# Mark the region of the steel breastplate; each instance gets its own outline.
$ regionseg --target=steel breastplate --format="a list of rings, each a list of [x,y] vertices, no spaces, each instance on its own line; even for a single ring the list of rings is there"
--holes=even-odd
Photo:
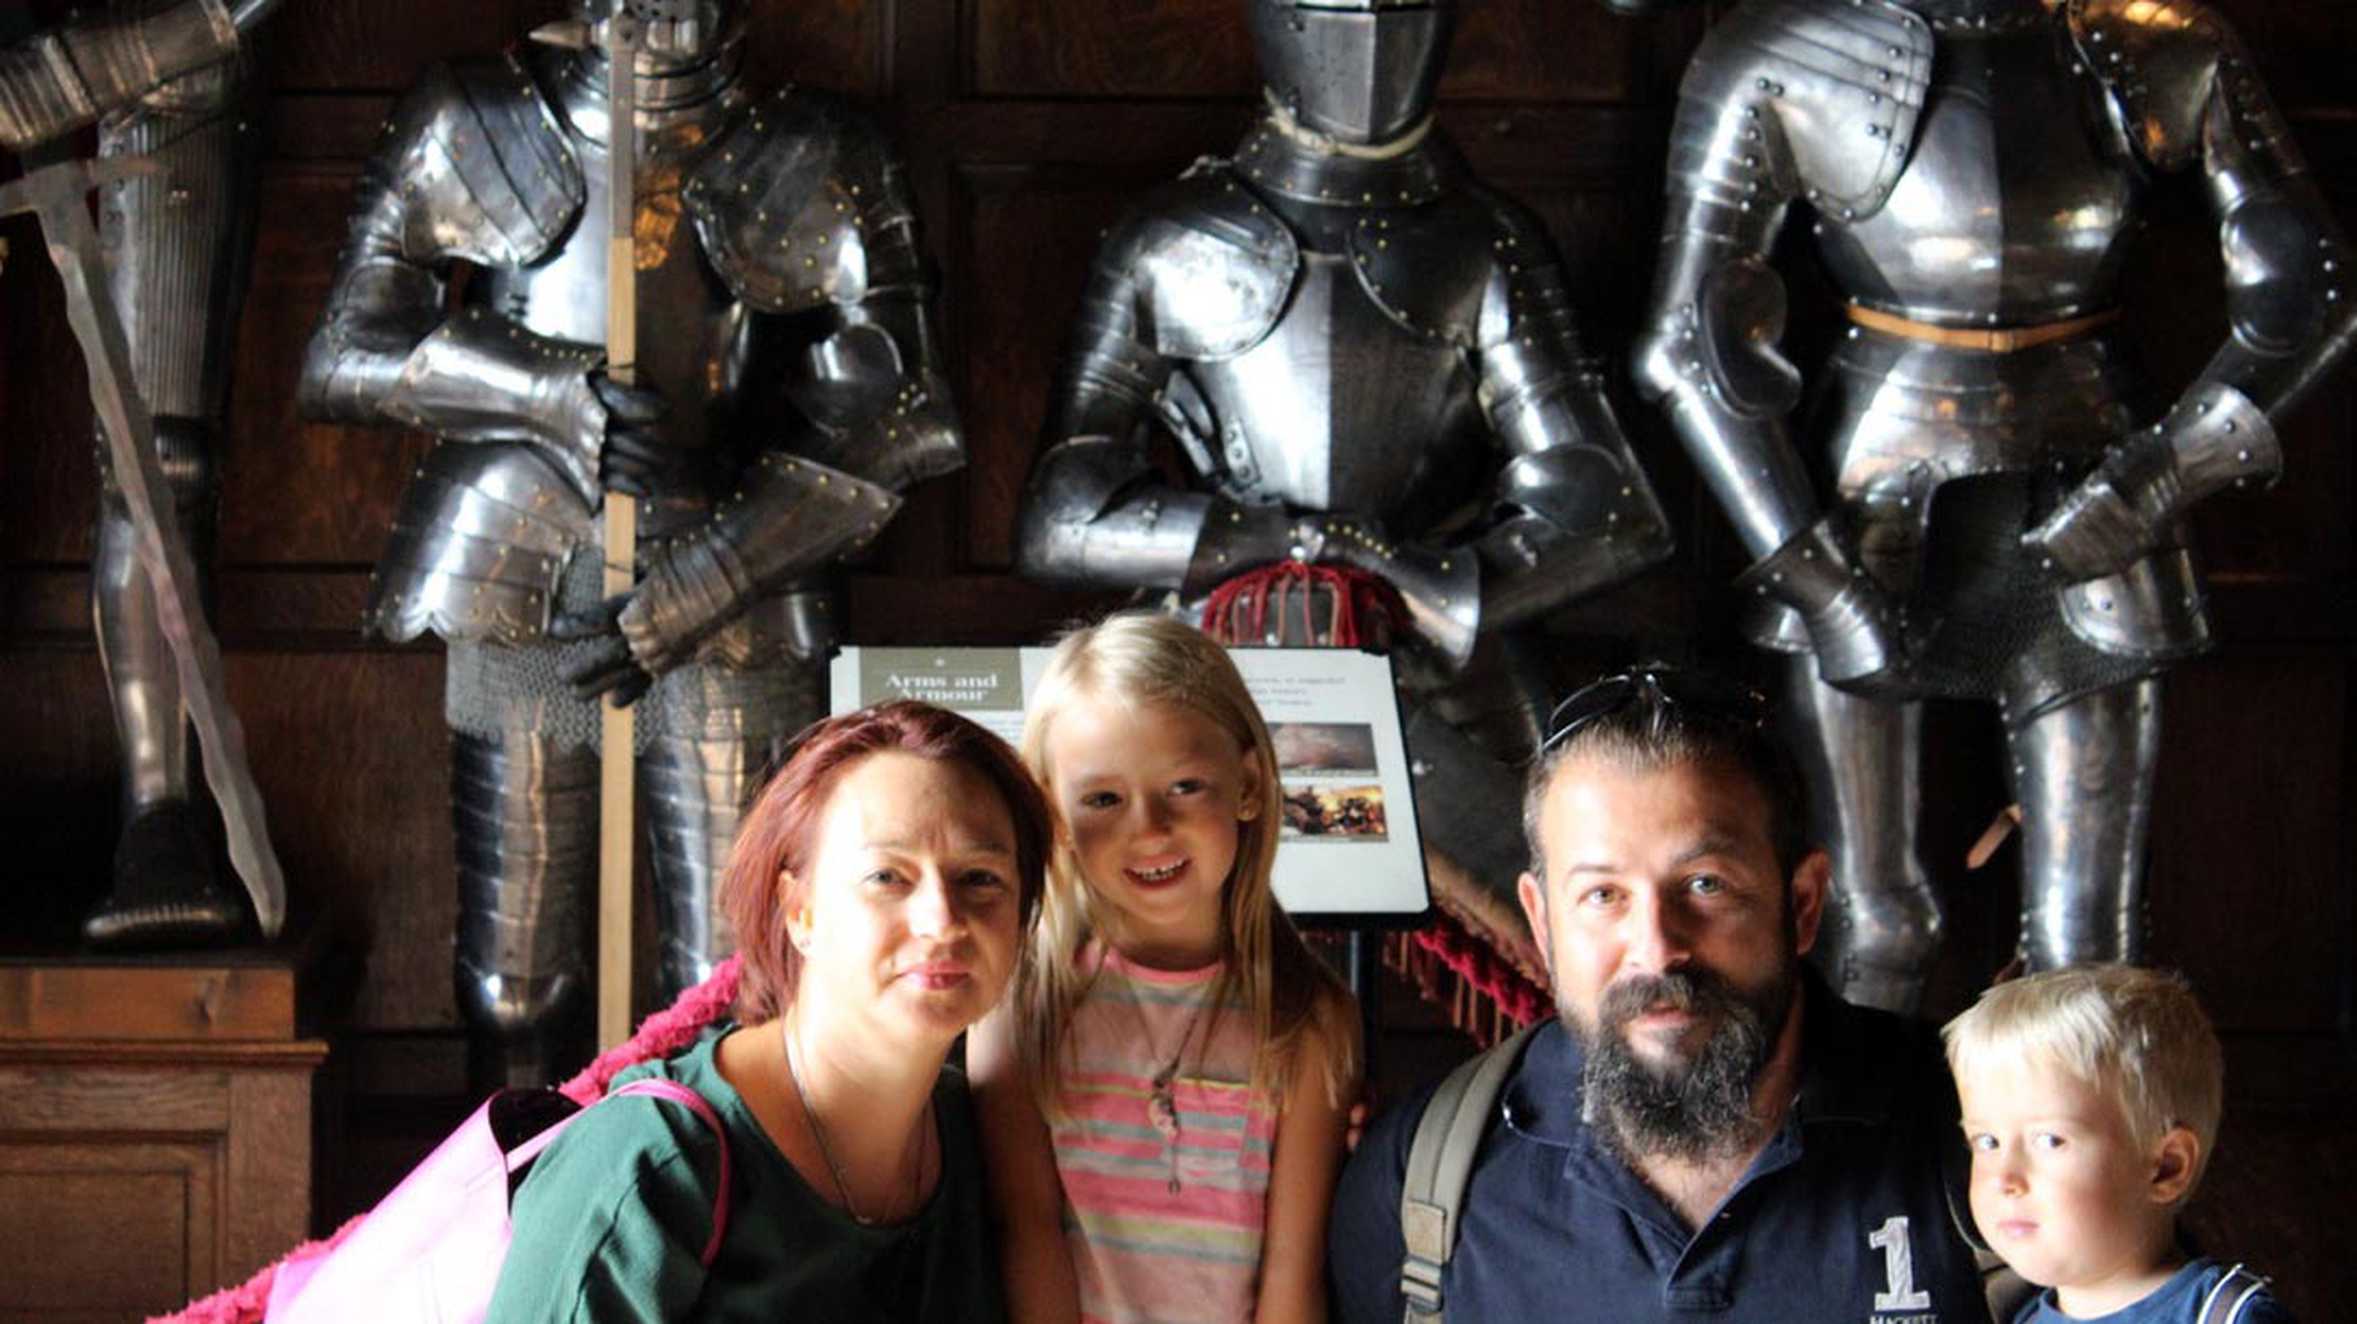
[[[684,183],[705,149],[741,111],[734,99],[715,104],[708,115],[669,124],[643,135],[637,180],[636,295],[640,311],[636,382],[662,395],[670,407],[664,435],[684,451],[726,444],[756,344],[757,318],[712,272],[682,201]],[[608,165],[605,145],[559,114],[558,120],[587,185],[581,220],[543,260],[527,267],[488,269],[477,286],[488,305],[540,334],[599,345],[606,339]],[[641,517],[653,535],[693,519],[710,508],[710,493],[690,490],[658,494],[645,503]]]
[[[2066,28],[2054,20],[1980,29],[1941,26],[1930,90],[1912,154],[1885,207],[1862,219],[1846,223],[1829,215],[1821,228],[1820,249],[1838,287],[1850,298],[1878,310],[1948,326],[2032,326],[2111,306],[2136,205],[2137,173],[2129,146],[2110,116],[2101,80],[2078,67]]]
[[[1394,534],[1411,533],[1425,511],[1447,508],[1453,475],[1487,473],[1485,466],[1450,462],[1477,454],[1486,434],[1460,350],[1405,332],[1370,300],[1339,254],[1305,252],[1297,286],[1278,326],[1248,350],[1228,359],[1191,362],[1181,370],[1201,395],[1218,430],[1215,459],[1224,491],[1252,504],[1280,502],[1297,509],[1353,512],[1381,519]]]

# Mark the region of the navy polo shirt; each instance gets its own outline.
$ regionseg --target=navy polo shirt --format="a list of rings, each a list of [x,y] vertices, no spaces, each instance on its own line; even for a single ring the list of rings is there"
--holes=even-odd
[[[1801,1091],[1784,1122],[1712,1219],[1694,1232],[1580,1120],[1581,1054],[1560,1022],[1535,1034],[1492,1116],[1460,1210],[1458,1240],[1442,1284],[1447,1318],[1467,1324],[1492,1321],[1738,1321],[1742,1324],[1987,1324],[1987,1307],[1971,1252],[1954,1228],[1944,1188],[1967,1169],[1953,1087],[1929,1027],[1843,1003],[1812,975],[1805,979]],[[1343,1174],[1330,1217],[1329,1264],[1342,1324],[1395,1324],[1402,1319],[1399,1201],[1409,1147],[1430,1089],[1375,1122]]]

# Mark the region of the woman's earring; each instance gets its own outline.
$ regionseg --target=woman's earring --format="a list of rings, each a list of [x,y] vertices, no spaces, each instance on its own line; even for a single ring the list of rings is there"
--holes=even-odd
[[[806,908],[788,912],[786,918],[787,934],[790,944],[799,952],[807,953],[811,941],[809,933]],[[781,868],[778,876],[780,898],[791,896],[794,880],[790,870]],[[808,898],[803,896],[802,901],[806,903]]]

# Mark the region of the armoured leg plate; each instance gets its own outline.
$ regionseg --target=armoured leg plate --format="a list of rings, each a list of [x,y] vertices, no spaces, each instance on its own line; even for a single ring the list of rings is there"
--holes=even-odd
[[[2078,961],[2140,961],[2145,946],[2144,876],[2151,795],[2160,735],[2160,682],[2156,677],[2079,696],[2043,712],[2010,734],[2014,788],[2024,813],[2021,948],[2031,970],[2044,970]]]
[[[1832,855],[1833,899],[1816,953],[1819,964],[1847,1000],[1909,1014],[1917,1009],[1927,968],[1939,947],[1941,920],[1937,898],[1917,855],[1916,828],[1920,807],[1921,705],[1865,699],[1826,684],[1817,676],[1814,656],[1803,654],[1787,659],[1787,738],[1799,762],[1812,811],[1811,834]]]
[[[589,1057],[587,918],[582,901],[597,864],[598,757],[539,733],[517,730],[492,739],[453,731],[452,803],[460,898],[455,975],[460,1010],[473,1028],[477,1084],[544,1085]]]

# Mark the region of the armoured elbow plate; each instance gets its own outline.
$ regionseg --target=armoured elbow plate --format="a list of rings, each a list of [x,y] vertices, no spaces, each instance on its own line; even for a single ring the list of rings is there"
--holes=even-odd
[[[1788,306],[1785,288],[1780,276],[1761,258],[1747,257],[1715,267],[1704,279],[1696,294],[1697,352],[1712,385],[1730,410],[1748,419],[1782,417],[1799,401],[1802,387],[1800,372],[1776,350],[1785,330]]]
[[[2254,353],[2271,358],[2290,357],[2323,341],[2339,293],[2331,259],[2320,250],[2316,210],[2275,194],[2236,208],[2220,229],[2227,288],[2228,310],[2236,338]]]
[[[693,658],[698,646],[766,594],[872,540],[896,512],[901,499],[885,487],[816,463],[770,452],[748,468],[740,487],[701,528],[652,550],[647,571],[618,621],[636,662],[657,676]]]
[[[1079,436],[1056,443],[1040,461],[1023,504],[1020,556],[1024,575],[1045,583],[1078,587],[1106,583],[1149,583],[1177,589],[1189,581],[1214,500],[1207,494],[1181,491],[1157,493],[1130,504],[1122,498],[1155,474],[1140,439]]]
[[[807,457],[899,490],[960,468],[964,462],[963,440],[948,386],[931,361],[930,342],[920,325],[925,315],[922,306],[910,300],[897,318],[899,329],[874,319],[850,323],[805,353],[802,373],[787,392],[819,433],[799,449]],[[901,346],[903,335],[913,342],[908,351]]]

